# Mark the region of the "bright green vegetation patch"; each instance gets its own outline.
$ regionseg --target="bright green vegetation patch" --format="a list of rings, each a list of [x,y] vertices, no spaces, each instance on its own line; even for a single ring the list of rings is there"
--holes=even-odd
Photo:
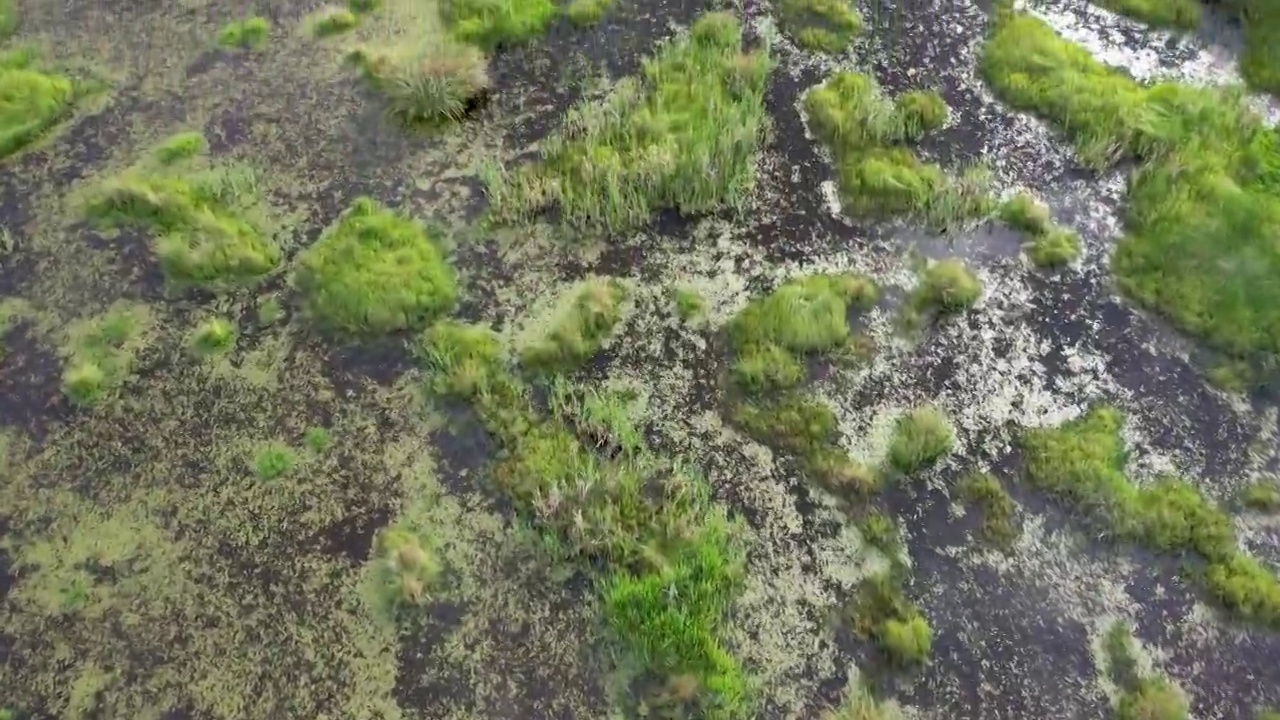
[[[161,143],[137,165],[91,189],[84,211],[87,218],[102,228],[141,227],[154,232],[153,251],[169,281],[179,285],[195,285],[221,290],[256,283],[278,266],[282,254],[273,236],[275,229],[256,173],[248,167],[234,164],[212,164],[204,153],[207,145],[197,133],[181,133]]]
[[[905,597],[902,586],[901,569],[896,567],[871,576],[862,582],[848,612],[853,630],[861,637],[873,639],[892,662],[901,665],[921,664],[928,660],[932,647],[933,635],[931,627],[918,608]]]
[[[291,472],[296,466],[298,462],[297,452],[286,444],[279,442],[271,442],[259,448],[255,453],[252,460],[252,467],[255,475],[259,478],[265,480],[274,480]]]
[[[924,406],[912,410],[899,418],[895,426],[889,450],[889,462],[894,469],[903,474],[910,474],[933,464],[952,451],[955,439],[954,432],[946,415],[936,407]]]
[[[1240,500],[1245,507],[1262,512],[1273,512],[1280,511],[1280,480],[1274,479],[1260,479],[1250,483],[1241,491]]]
[[[420,43],[396,44],[358,47],[349,53],[348,59],[357,66],[365,79],[385,100],[388,114],[399,122],[412,126],[431,126],[461,120],[473,104],[489,90],[491,84],[486,56],[476,48],[460,43],[436,40]]]
[[[684,288],[677,288],[672,291],[672,296],[677,316],[682,320],[686,322],[694,321],[703,315],[706,309],[706,299],[699,293],[693,290]]]
[[[71,116],[81,90],[71,78],[42,71],[35,66],[35,58],[30,52],[16,50],[8,52],[0,52],[0,160],[7,158],[44,136],[56,126]],[[4,10],[0,7],[0,23],[4,23]],[[0,27],[0,39],[4,35]]]
[[[772,63],[765,50],[743,52],[740,21],[725,13],[710,13],[697,20],[689,33],[670,42],[657,55],[645,61],[640,77],[623,79],[602,103],[585,102],[569,112],[561,133],[545,142],[540,161],[509,172],[489,167],[485,181],[495,219],[521,220],[554,206],[565,223],[585,229],[620,231],[646,223],[654,212],[671,207],[689,215],[742,207],[755,184],[755,157],[768,121],[763,96]]]
[[[709,484],[695,469],[647,449],[617,399],[592,403],[587,395],[578,408],[563,388],[552,393],[563,417],[547,416],[531,404],[533,389],[511,372],[504,345],[490,329],[442,321],[426,331],[418,349],[431,372],[435,391],[469,398],[484,426],[500,444],[504,452],[490,474],[494,486],[566,553],[595,568],[606,622],[640,669],[637,683],[678,683],[687,689],[674,712],[709,718],[735,718],[750,714],[746,672],[720,641],[723,618],[743,579],[743,559],[735,525],[712,501]],[[615,455],[597,451],[609,445],[631,449]]]
[[[1121,290],[1142,304],[1164,314],[1181,329],[1203,337],[1211,346],[1232,356],[1269,363],[1280,353],[1280,286],[1271,280],[1280,272],[1280,249],[1273,240],[1280,231],[1280,136],[1230,92],[1171,83],[1144,86],[1095,60],[1088,51],[1057,36],[1049,26],[1030,15],[1002,11],[983,53],[981,70],[998,95],[1016,108],[1040,114],[1059,126],[1075,143],[1082,160],[1101,168],[1124,158],[1135,158],[1141,166],[1131,179],[1125,234],[1118,244],[1111,265]]]
[[[565,13],[571,22],[579,26],[591,25],[600,21],[609,8],[615,4],[616,0],[570,0],[565,9]]]
[[[306,430],[303,437],[304,442],[313,452],[322,452],[328,449],[332,444],[333,440],[329,431],[322,427],[311,427]]]
[[[521,363],[528,367],[548,370],[573,368],[596,354],[612,334],[623,315],[623,307],[629,293],[626,283],[614,278],[588,278],[569,289],[561,298],[544,331],[527,341],[520,350]]]
[[[1048,207],[1027,193],[1018,193],[1002,204],[999,210],[999,217],[1008,225],[1029,235],[1031,239],[1026,248],[1028,255],[1034,264],[1041,267],[1060,267],[1076,260],[1080,254],[1080,238],[1075,232],[1052,223]]]
[[[0,0],[0,41],[4,41],[14,34],[17,28],[19,17],[16,5],[16,0]]]
[[[1098,406],[1080,418],[1055,428],[1027,430],[1022,439],[1027,478],[1033,485],[1105,520],[1111,534],[1122,540],[1139,543],[1161,551],[1198,554],[1208,563],[1201,579],[1211,595],[1241,619],[1280,628],[1280,580],[1255,559],[1241,553],[1230,517],[1187,480],[1166,477],[1141,487],[1124,475],[1126,453],[1120,434],[1123,418],[1116,409]]]
[[[1200,0],[1092,0],[1095,4],[1159,28],[1194,29],[1200,24],[1202,10]]]
[[[489,51],[526,42],[543,34],[552,21],[558,16],[559,10],[553,0],[443,0],[442,13],[453,35],[460,41],[472,44]]]
[[[984,287],[980,279],[960,259],[948,258],[928,264],[920,273],[917,286],[909,301],[902,309],[902,323],[909,329],[919,327],[930,314],[945,316],[960,314],[971,309],[981,297]]]
[[[234,347],[238,332],[235,324],[226,318],[211,318],[198,324],[192,332],[188,342],[190,350],[199,357],[209,357],[223,354],[229,351]]]
[[[149,342],[154,321],[147,306],[121,302],[115,305],[102,314],[77,321],[67,329],[64,341],[59,350],[64,362],[62,381],[63,392],[75,403],[88,406],[99,405],[114,397],[131,374],[137,354]]]
[[[980,535],[983,540],[999,548],[1005,549],[1010,548],[1020,535],[1020,531],[1015,522],[1016,508],[1013,500],[997,478],[988,473],[971,473],[961,480],[957,488],[959,498],[976,507],[981,516]]]
[[[1243,0],[1242,14],[1245,40],[1245,48],[1240,60],[1240,70],[1243,77],[1250,86],[1273,95],[1280,95],[1280,5],[1271,0]]]
[[[823,402],[798,388],[807,378],[810,359],[846,355],[856,342],[848,322],[851,310],[871,308],[879,294],[872,280],[856,274],[820,274],[791,279],[770,294],[752,301],[731,321],[728,331],[733,354],[730,372],[736,394],[729,407],[732,420],[757,440],[797,455],[805,471],[832,490],[844,494],[861,494],[879,489],[880,473],[850,459],[839,445],[839,427],[833,411]]]
[[[379,534],[376,541],[372,561],[372,571],[373,603],[379,615],[385,618],[393,618],[400,608],[420,606],[430,598],[430,591],[442,572],[443,567],[435,549],[428,545],[424,547],[424,541],[401,523],[384,529]]]
[[[900,720],[904,717],[900,708],[892,703],[881,703],[862,685],[852,681],[845,693],[840,705],[823,713],[820,720]]]
[[[810,128],[830,150],[836,164],[842,202],[853,214],[878,218],[904,216],[925,222],[941,231],[989,213],[992,208],[985,171],[972,167],[959,178],[952,178],[937,165],[922,162],[908,146],[946,123],[950,111],[937,93],[919,91],[905,94],[893,101],[886,98],[872,76],[840,71],[825,83],[808,91],[803,100]]]
[[[314,19],[312,26],[312,33],[318,37],[328,37],[344,33],[355,28],[359,23],[359,16],[351,10],[346,8],[331,8],[324,11]]]
[[[453,307],[457,297],[456,276],[442,251],[420,222],[386,208],[369,197],[360,198],[300,256],[292,281],[303,297],[309,315],[324,328],[353,334],[368,335],[420,328]]]
[[[1177,686],[1164,677],[1154,676],[1144,676],[1139,673],[1132,636],[1124,623],[1116,622],[1108,630],[1102,639],[1107,673],[1123,692],[1116,703],[1115,720],[1188,720],[1190,705],[1185,693]]]
[[[232,22],[223,27],[218,36],[218,44],[226,48],[237,49],[244,48],[257,50],[265,47],[268,42],[271,30],[271,23],[267,18],[255,16],[241,20]]]
[[[782,28],[794,37],[798,45],[809,50],[834,54],[845,51],[864,27],[855,3],[844,0],[780,0],[779,13]]]

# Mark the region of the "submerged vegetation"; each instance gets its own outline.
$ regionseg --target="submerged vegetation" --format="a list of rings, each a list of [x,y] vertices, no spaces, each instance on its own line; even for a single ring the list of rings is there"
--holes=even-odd
[[[1198,555],[1206,564],[1201,580],[1210,594],[1241,619],[1280,628],[1280,580],[1259,561],[1241,552],[1230,516],[1186,480],[1166,476],[1148,485],[1138,485],[1125,475],[1126,452],[1120,433],[1123,417],[1111,407],[1097,407],[1078,419],[1055,428],[1027,430],[1022,440],[1027,479],[1036,486],[1103,520],[1109,535],[1124,541],[1138,543],[1160,551]]]
[[[955,179],[938,166],[922,162],[908,146],[947,123],[949,109],[937,93],[919,91],[905,94],[893,101],[884,97],[878,83],[869,75],[842,71],[804,96],[804,106],[810,127],[831,152],[835,162],[842,201],[854,215],[881,218],[901,216],[922,221],[936,229],[945,230],[990,213],[991,207],[985,170],[973,167]]]
[[[645,62],[640,76],[621,80],[601,103],[586,101],[569,111],[559,134],[547,140],[537,162],[510,170],[487,168],[485,182],[492,212],[498,220],[517,221],[554,207],[563,221],[578,228],[618,231],[634,228],[662,209],[674,208],[687,216],[743,206],[755,183],[755,158],[768,121],[763,95],[772,63],[765,48],[744,53],[740,21],[726,13],[708,13],[696,21],[687,35],[677,38]]]
[[[87,218],[102,228],[143,227],[156,234],[151,246],[168,280],[179,285],[197,285],[217,289],[254,284],[276,268],[282,256],[256,171],[233,163],[212,163],[205,154],[208,145],[199,133],[180,133],[161,143],[133,167],[91,189],[84,211]]]
[[[351,334],[372,335],[407,329],[419,329],[455,305],[457,294],[455,274],[440,248],[420,222],[386,208],[369,197],[358,198],[320,238],[301,255],[292,281],[304,298],[308,314],[322,327]]]
[[[1130,184],[1125,235],[1117,246],[1111,265],[1121,289],[1139,302],[1164,314],[1182,329],[1204,338],[1211,346],[1232,356],[1271,365],[1280,353],[1280,288],[1270,279],[1280,271],[1280,254],[1272,240],[1280,229],[1280,136],[1229,91],[1171,83],[1144,86],[1095,60],[1087,51],[1064,40],[1038,18],[1004,9],[982,54],[981,71],[1000,97],[1015,107],[1042,115],[1062,129],[1075,144],[1081,159],[1096,168],[1108,167],[1128,157],[1141,163]],[[1231,244],[1217,241],[1221,237],[1233,237]]]

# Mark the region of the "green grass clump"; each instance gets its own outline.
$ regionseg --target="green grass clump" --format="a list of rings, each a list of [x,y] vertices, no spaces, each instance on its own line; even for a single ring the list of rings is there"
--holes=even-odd
[[[357,14],[364,14],[376,11],[382,6],[383,0],[348,0],[347,4],[350,10]]]
[[[1272,479],[1260,479],[1250,483],[1241,491],[1240,500],[1245,507],[1262,512],[1273,512],[1280,511],[1280,480]]]
[[[115,396],[132,371],[137,353],[146,345],[154,322],[146,306],[119,303],[103,313],[74,323],[66,330],[66,340],[59,350],[65,361],[62,383],[63,393],[77,404],[87,406],[99,405]]]
[[[1118,243],[1111,265],[1120,289],[1143,305],[1163,314],[1182,330],[1204,338],[1213,348],[1235,357],[1269,363],[1280,353],[1280,286],[1271,281],[1280,271],[1280,250],[1273,241],[1280,229],[1280,133],[1269,127],[1231,91],[1169,83],[1143,85],[1095,60],[1088,51],[1061,38],[1046,24],[1030,15],[1002,10],[984,50],[980,69],[999,97],[1015,107],[1045,116],[1073,140],[1082,160],[1101,169],[1125,158],[1140,163],[1130,182],[1125,236]]]
[[[931,627],[918,608],[905,597],[898,569],[893,569],[870,576],[862,582],[848,611],[853,630],[861,637],[874,639],[893,663],[902,665],[919,664],[927,661],[932,647],[933,636]]]
[[[532,404],[533,389],[512,373],[499,336],[487,328],[441,321],[424,333],[418,351],[431,373],[434,391],[469,398],[483,424],[504,449],[491,474],[493,485],[571,558],[582,558],[586,568],[595,568],[607,626],[642,669],[643,679],[680,687],[681,712],[725,720],[748,715],[747,672],[722,644],[723,615],[741,587],[743,559],[735,525],[712,504],[710,485],[694,469],[650,451],[619,397],[590,393],[569,403],[570,389],[562,385],[550,388],[551,404],[587,431],[586,441],[563,420],[545,416]],[[618,454],[598,452],[611,444],[623,448]]]
[[[0,53],[0,161],[11,156],[45,135],[57,125],[71,116],[81,91],[69,77],[43,72],[35,67],[33,54],[23,51]],[[4,13],[0,10],[0,23]]]
[[[402,608],[417,606],[429,599],[431,589],[441,575],[443,567],[434,549],[425,546],[416,535],[403,527],[394,526],[381,530],[375,542],[373,567],[375,594],[374,602],[383,617],[393,617],[396,611]]]
[[[388,209],[369,197],[358,198],[315,244],[301,254],[292,281],[301,293],[310,316],[327,329],[362,335],[378,334],[423,327],[437,316],[452,309],[457,297],[456,276],[444,255],[420,222]]]
[[[863,28],[862,18],[855,4],[846,0],[781,0],[779,11],[782,28],[794,37],[799,46],[809,50],[834,54],[842,52],[847,49]]]
[[[898,419],[895,427],[889,450],[889,461],[891,466],[900,473],[909,474],[933,464],[952,451],[955,438],[949,420],[941,410],[932,406],[924,406],[912,410]]]
[[[290,447],[280,442],[274,442],[266,445],[258,450],[253,459],[252,466],[254,472],[260,479],[267,480],[277,479],[291,472],[297,466],[297,453]]]
[[[959,313],[971,309],[982,295],[983,285],[980,279],[960,260],[952,258],[931,263],[921,274],[919,284],[913,296],[913,304],[920,310],[935,309],[944,314]]]
[[[386,47],[359,46],[348,54],[348,60],[356,66],[369,84],[384,97],[388,114],[397,121],[410,126],[433,126],[461,120],[469,110],[491,87],[487,59],[482,52],[471,46],[454,42],[429,42],[422,45],[393,45]]]
[[[349,8],[331,8],[317,17],[312,26],[312,33],[318,37],[328,37],[346,32],[355,28],[359,23],[359,16]]]
[[[683,321],[690,322],[699,318],[706,312],[706,299],[699,293],[693,290],[684,288],[673,289],[672,296],[678,317]]]
[[[271,24],[267,18],[255,16],[241,20],[232,22],[223,27],[218,36],[218,43],[225,48],[237,49],[241,48],[258,49],[265,47],[269,39]]]
[[[285,310],[282,303],[278,297],[273,295],[260,301],[257,311],[257,322],[264,327],[272,325],[281,320],[285,315]]]
[[[1134,639],[1128,626],[1122,621],[1116,621],[1110,625],[1102,640],[1107,675],[1119,688],[1128,689],[1136,688],[1141,680],[1134,644]]]
[[[171,165],[207,154],[209,148],[207,140],[201,131],[187,131],[177,133],[162,141],[151,151],[153,155],[162,165]]]
[[[256,283],[277,267],[282,255],[272,236],[258,177],[251,169],[235,165],[211,165],[204,155],[190,155],[201,144],[188,132],[161,143],[150,155],[138,164],[94,189],[84,210],[86,217],[102,228],[141,227],[156,233],[152,248],[167,278],[178,285],[195,285],[218,289]]]
[[[534,338],[521,349],[521,362],[530,368],[551,369],[575,367],[597,353],[612,334],[623,315],[624,304],[628,296],[627,285],[615,278],[589,278],[574,286],[562,299],[560,305],[555,310],[544,335]]]
[[[917,92],[905,94],[895,102],[884,97],[873,76],[842,71],[804,95],[804,108],[814,134],[831,150],[837,169],[842,201],[854,214],[876,218],[903,216],[923,221],[940,231],[989,213],[992,207],[983,170],[975,168],[954,179],[936,165],[923,163],[907,145],[946,123],[947,107],[937,93]]]
[[[0,0],[0,41],[4,41],[13,35],[16,31],[19,18],[16,5],[16,0]]]
[[[1200,23],[1202,10],[1200,0],[1091,0],[1099,5],[1113,11],[1133,18],[1155,27],[1187,30],[1196,28]]]
[[[644,224],[658,210],[673,208],[684,214],[701,214],[727,208],[742,208],[755,183],[755,157],[768,122],[764,101],[765,86],[773,64],[765,49],[744,53],[740,23],[727,13],[710,13],[697,20],[688,34],[671,41],[655,56],[645,61],[640,76],[622,80],[601,103],[584,102],[569,112],[560,133],[546,142],[539,162],[509,171],[490,167],[484,179],[495,219],[518,221],[555,206],[563,222],[583,229],[621,231]]]
[[[442,6],[443,15],[454,36],[462,42],[472,44],[489,51],[526,42],[542,34],[558,14],[559,10],[552,0],[445,0]]]
[[[1015,524],[1015,506],[1013,500],[997,478],[987,473],[972,473],[962,479],[957,489],[961,499],[976,506],[982,515],[981,528],[980,532],[983,539],[1000,548],[1010,548],[1020,533]]]
[[[1252,88],[1280,96],[1280,6],[1271,0],[1244,0],[1242,11],[1245,45],[1239,64],[1242,77]]]
[[[1080,238],[1074,231],[1056,226],[1051,220],[1048,208],[1027,193],[1018,193],[1001,205],[998,215],[1006,224],[1031,236],[1031,241],[1027,247],[1028,255],[1034,264],[1041,267],[1058,267],[1068,264],[1078,258],[1080,253]]]
[[[332,443],[332,438],[330,432],[326,429],[322,427],[311,427],[304,432],[303,439],[304,443],[312,450],[316,452],[322,452],[328,449]]]
[[[1121,698],[1116,709],[1116,720],[1187,720],[1190,709],[1186,695],[1179,687],[1162,678],[1142,680],[1135,690],[1125,693]]]
[[[904,621],[892,619],[885,622],[878,632],[878,640],[884,650],[895,663],[906,665],[913,664],[923,664],[929,657],[931,651],[933,637],[931,627],[923,617],[916,616]]]
[[[851,682],[845,693],[840,706],[823,712],[820,720],[902,720],[903,714],[897,705],[890,703],[880,703],[863,685]]]
[[[227,353],[234,345],[238,334],[236,326],[233,322],[224,318],[211,318],[202,322],[194,329],[188,342],[190,350],[198,356],[205,357]]]
[[[873,547],[878,548],[887,555],[894,551],[899,545],[899,531],[892,518],[885,514],[877,511],[873,511],[864,516],[858,526],[860,532],[865,542]]]
[[[616,0],[571,0],[565,8],[565,13],[572,23],[579,26],[591,25],[600,21],[608,10],[614,4]]]
[[[1280,580],[1254,559],[1241,554],[1230,517],[1186,480],[1164,477],[1147,486],[1136,485],[1123,474],[1127,456],[1120,434],[1122,415],[1110,407],[1097,407],[1078,419],[1055,428],[1027,430],[1022,439],[1027,479],[1035,486],[1105,520],[1112,536],[1163,551],[1199,554],[1208,564],[1202,578],[1209,592],[1238,617],[1269,626],[1280,626]]]

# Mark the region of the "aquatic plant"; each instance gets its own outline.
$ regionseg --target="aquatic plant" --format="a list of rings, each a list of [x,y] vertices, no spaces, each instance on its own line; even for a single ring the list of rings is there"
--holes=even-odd
[[[769,119],[764,105],[765,86],[772,64],[765,49],[744,53],[740,22],[728,13],[708,13],[697,20],[688,34],[677,38],[644,63],[641,75],[620,81],[602,102],[585,101],[569,111],[560,132],[545,142],[538,162],[509,170],[489,166],[484,179],[494,219],[505,221],[521,220],[555,206],[563,222],[582,229],[620,231],[642,225],[658,210],[672,208],[689,215],[742,207],[755,183],[755,156]]]
[[[365,335],[420,328],[453,307],[457,297],[456,278],[443,253],[420,222],[386,208],[370,197],[358,198],[317,241],[300,255],[292,282],[302,295],[308,315],[326,329]]]

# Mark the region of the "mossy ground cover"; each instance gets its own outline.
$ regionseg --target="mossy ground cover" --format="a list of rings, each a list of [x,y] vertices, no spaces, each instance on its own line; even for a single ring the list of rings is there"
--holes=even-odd
[[[584,404],[566,414],[578,419],[594,417],[596,426],[587,443],[564,418],[541,412],[532,401],[533,389],[510,368],[509,350],[489,328],[442,321],[424,333],[418,350],[433,375],[432,385],[436,392],[468,398],[483,424],[504,450],[490,474],[494,486],[569,556],[598,563],[596,580],[605,620],[638,670],[637,681],[684,688],[676,697],[664,694],[664,701],[676,703],[675,712],[691,712],[708,718],[732,718],[748,711],[751,701],[746,671],[723,644],[720,630],[727,609],[742,582],[743,556],[735,525],[711,500],[709,486],[696,470],[645,448],[619,405],[611,403],[612,412],[593,412]],[[601,436],[627,451],[612,457],[599,452]],[[556,407],[574,407],[562,389]]]
[[[912,91],[892,100],[886,97],[873,77],[856,72],[840,72],[806,94],[803,101],[810,128],[831,153],[836,166],[841,198],[850,214],[875,218],[906,217],[924,222],[935,229],[944,230],[987,215],[993,207],[987,191],[986,172],[974,167],[953,178],[939,166],[921,161],[910,145],[946,123],[950,111],[941,97],[930,91]]]
[[[265,200],[261,178],[252,168],[236,163],[211,161],[207,155],[207,143],[200,133],[183,132],[162,141],[133,166],[87,190],[83,205],[83,216],[102,229],[141,228],[153,234],[152,250],[167,279],[177,286],[197,286],[223,291],[257,283],[277,268],[282,256],[274,213]]]
[[[1185,479],[1166,477],[1146,485],[1139,485],[1125,475],[1126,451],[1120,433],[1123,416],[1111,407],[1096,407],[1078,419],[1055,428],[1028,430],[1022,440],[1028,482],[1102,521],[1109,536],[1167,552],[1199,557],[1205,564],[1196,574],[1206,591],[1240,619],[1271,627],[1280,626],[1280,579],[1256,559],[1241,552],[1230,516]]]
[[[24,49],[0,50],[0,162],[22,150],[50,132],[53,128],[71,117],[77,103],[89,89],[66,75],[41,70],[34,53]],[[0,41],[8,34],[3,31],[6,20],[5,10],[0,7]],[[8,22],[16,23],[16,18],[10,5]]]
[[[1061,38],[1037,18],[1003,9],[982,54],[981,71],[1000,97],[1015,107],[1042,115],[1068,135],[1083,161],[1101,169],[1128,157],[1140,163],[1130,183],[1124,233],[1110,264],[1121,290],[1227,355],[1273,366],[1280,350],[1280,291],[1270,279],[1280,268],[1280,257],[1272,241],[1280,226],[1280,138],[1230,92],[1171,83],[1145,86],[1098,62],[1085,50]]]
[[[309,315],[323,328],[355,335],[373,335],[408,329],[421,329],[433,319],[452,309],[457,299],[456,276],[436,238],[431,238],[421,222],[386,208],[371,198],[361,197],[299,258],[292,282],[302,296]]]
[[[686,35],[679,36],[645,62],[640,76],[622,79],[602,102],[585,101],[569,112],[559,133],[545,142],[538,162],[512,169],[488,168],[485,181],[494,218],[514,222],[554,208],[563,222],[577,228],[614,231],[629,230],[648,221],[655,212],[671,207],[688,216],[743,206],[755,184],[755,158],[768,122],[763,97],[772,62],[764,49],[744,51],[740,21],[726,13],[712,13],[700,17]]]
[[[778,6],[778,13],[783,29],[793,36],[798,44],[805,49],[828,53],[839,53],[847,50],[863,28],[862,18],[855,3],[844,0],[781,0]]]

